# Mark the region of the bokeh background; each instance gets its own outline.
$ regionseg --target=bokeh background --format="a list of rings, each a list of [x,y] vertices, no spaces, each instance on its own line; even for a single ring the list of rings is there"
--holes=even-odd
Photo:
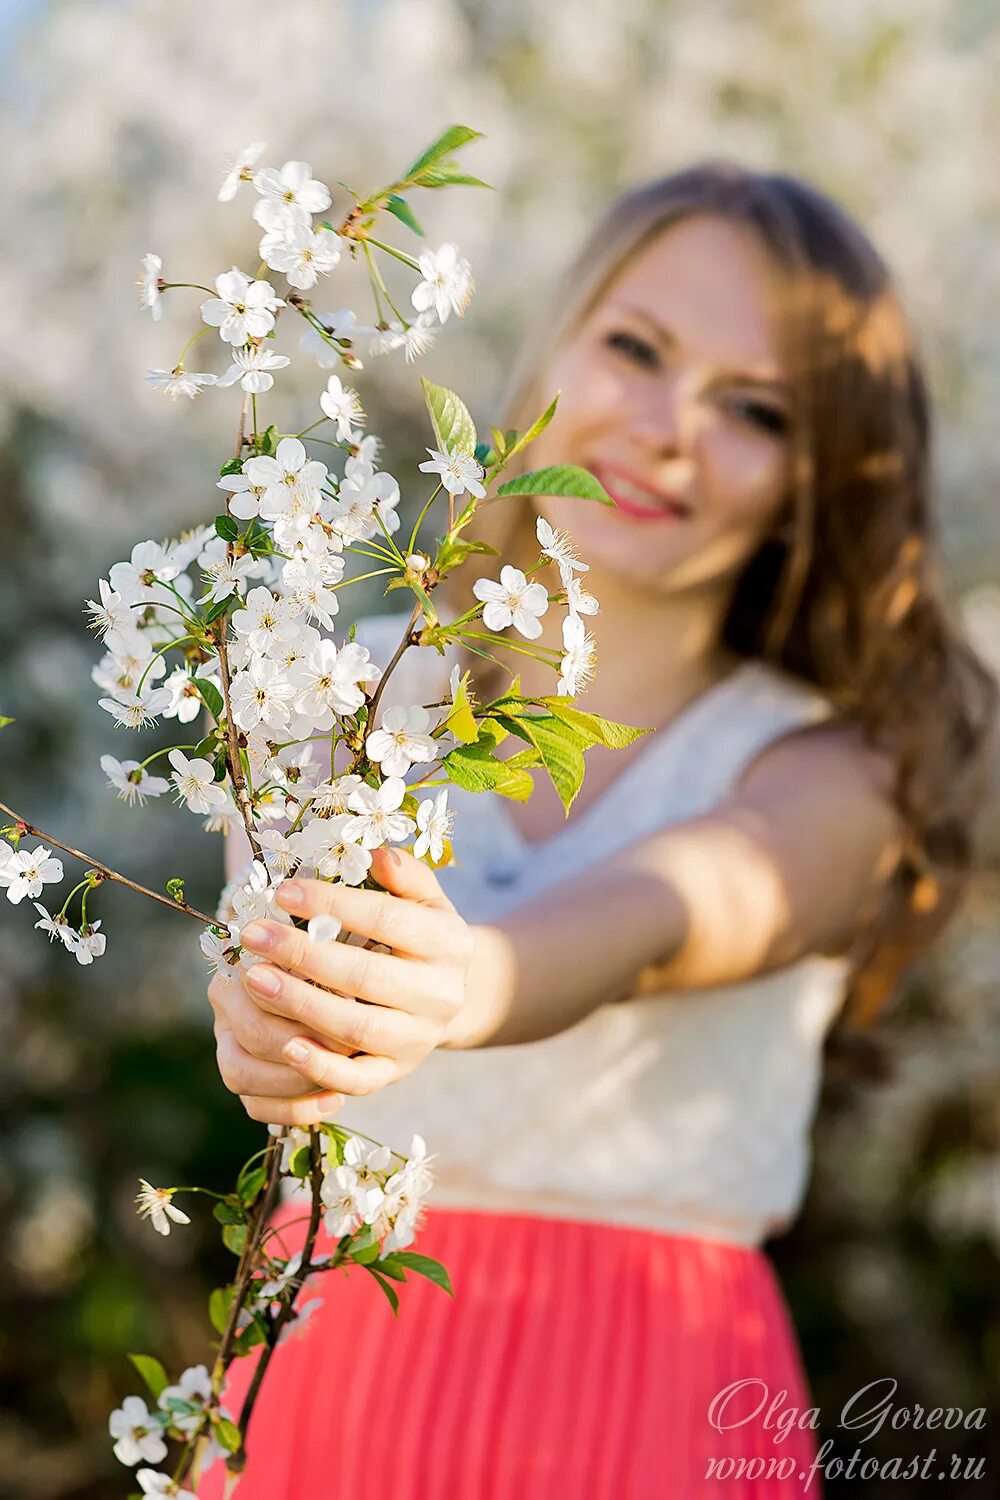
[[[125,753],[89,679],[98,652],[80,611],[100,575],[142,537],[171,535],[214,514],[212,477],[230,445],[229,420],[209,398],[173,406],[142,383],[148,366],[170,366],[198,318],[195,297],[154,325],[134,304],[137,259],[156,249],[171,276],[201,280],[245,258],[249,210],[214,201],[224,155],[257,138],[270,142],[269,161],[305,156],[323,179],[372,187],[389,178],[444,126],[458,120],[486,132],[464,158],[496,191],[454,190],[415,201],[433,244],[453,235],[473,263],[479,293],[418,369],[461,390],[482,426],[492,418],[519,335],[542,308],[546,285],[596,211],[621,187],[710,153],[807,174],[859,216],[895,269],[925,346],[938,413],[937,464],[951,585],[983,654],[1000,669],[1000,464],[995,412],[1000,388],[1000,20],[994,0],[713,0],[488,0],[62,0],[0,4],[0,146],[5,207],[0,223],[0,711],[18,719],[0,743],[0,794],[32,820],[157,886],[181,873],[198,905],[214,901],[223,865],[195,820],[156,806],[129,813],[104,786],[99,754]],[[206,1353],[205,1295],[230,1266],[208,1214],[166,1239],[134,1217],[136,1179],[226,1187],[261,1135],[218,1079],[196,927],[132,895],[100,892],[109,954],[86,970],[33,934],[24,909],[0,908],[0,1250],[2,1261],[0,1492],[26,1500],[91,1500],[125,1493],[106,1435],[107,1412],[135,1385],[127,1350],[156,1351],[176,1370]],[[870,1380],[898,1380],[897,1405],[998,1406],[1000,1210],[1000,819],[993,808],[983,817],[982,870],[948,935],[919,967],[853,1069],[831,1055],[815,1132],[816,1170],[802,1219],[770,1248],[793,1308],[824,1430],[846,1457],[856,1442],[835,1425],[842,1403]],[[396,357],[370,362],[356,381],[397,475],[422,456],[423,422],[416,372]],[[994,1493],[1000,1466],[994,1431],[947,1434],[949,1450],[991,1459],[993,1479],[951,1483],[951,1496]],[[923,1454],[941,1434],[885,1430],[864,1447],[874,1455]],[[829,1492],[882,1496],[884,1485],[855,1481]],[[352,300],[338,285],[329,307]]]

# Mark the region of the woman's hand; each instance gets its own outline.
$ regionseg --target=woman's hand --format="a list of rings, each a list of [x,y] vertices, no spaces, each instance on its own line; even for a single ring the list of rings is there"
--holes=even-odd
[[[387,953],[342,942],[313,942],[304,929],[269,921],[249,923],[241,935],[242,946],[266,958],[236,979],[216,975],[208,991],[215,1011],[219,1069],[228,1087],[239,1094],[250,1117],[270,1123],[304,1126],[334,1112],[342,1096],[372,1093],[408,1074],[436,1047],[465,1002],[466,976],[474,945],[471,930],[445,896],[433,871],[406,851],[383,848],[374,851],[372,874],[387,889],[382,893],[298,877],[281,885],[275,900],[287,912],[307,919],[325,913],[338,919],[347,930],[391,950]]]

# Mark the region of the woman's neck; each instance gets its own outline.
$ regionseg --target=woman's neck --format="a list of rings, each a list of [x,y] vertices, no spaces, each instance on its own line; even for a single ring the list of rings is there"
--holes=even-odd
[[[582,582],[601,602],[598,615],[585,617],[585,625],[596,641],[596,671],[593,683],[577,697],[578,707],[615,721],[657,725],[667,721],[688,702],[728,674],[737,663],[737,656],[719,640],[732,591],[728,583],[673,594],[643,590],[633,582],[621,579],[592,565]],[[522,691],[531,697],[555,692],[550,669],[527,657],[510,655],[508,662],[521,676]],[[551,606],[542,620],[543,632],[534,644],[562,651],[563,608]]]

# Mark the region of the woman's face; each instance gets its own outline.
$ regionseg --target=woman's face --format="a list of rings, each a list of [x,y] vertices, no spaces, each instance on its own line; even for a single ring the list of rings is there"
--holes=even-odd
[[[617,508],[561,497],[537,497],[534,508],[578,542],[584,560],[645,588],[670,591],[736,577],[777,520],[787,491],[790,396],[779,354],[771,265],[751,231],[717,216],[699,215],[667,228],[630,260],[550,366],[547,389],[562,391],[555,418],[531,451],[531,466],[573,462],[593,471],[617,503]]]

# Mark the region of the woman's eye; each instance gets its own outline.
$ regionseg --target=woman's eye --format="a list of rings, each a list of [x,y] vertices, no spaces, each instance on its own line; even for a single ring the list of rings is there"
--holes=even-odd
[[[658,363],[658,356],[655,347],[635,334],[621,330],[617,330],[607,335],[605,342],[607,346],[615,349],[637,363],[647,368],[655,368]]]
[[[735,408],[753,424],[775,434],[785,433],[788,429],[788,420],[785,413],[777,408],[749,400],[739,400],[734,403]]]

